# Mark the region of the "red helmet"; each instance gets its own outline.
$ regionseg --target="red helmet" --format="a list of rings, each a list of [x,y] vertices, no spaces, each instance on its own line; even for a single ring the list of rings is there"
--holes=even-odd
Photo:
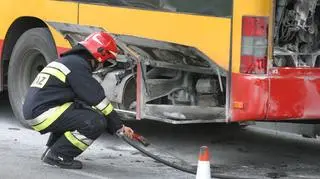
[[[102,32],[96,32],[89,35],[84,41],[78,42],[82,45],[89,51],[98,62],[102,62],[102,63],[110,59],[115,59],[117,55],[118,51],[116,43],[114,39],[108,33]]]

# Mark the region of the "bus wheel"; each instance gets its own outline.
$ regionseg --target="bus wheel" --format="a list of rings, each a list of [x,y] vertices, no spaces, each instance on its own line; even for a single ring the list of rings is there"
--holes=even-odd
[[[47,63],[57,58],[57,53],[55,44],[50,32],[47,28],[34,28],[27,31],[20,37],[15,45],[10,59],[8,73],[8,87],[9,99],[14,113],[16,117],[24,127],[29,127],[26,123],[23,116],[23,109],[22,109],[24,101],[28,88],[38,73],[45,67]]]

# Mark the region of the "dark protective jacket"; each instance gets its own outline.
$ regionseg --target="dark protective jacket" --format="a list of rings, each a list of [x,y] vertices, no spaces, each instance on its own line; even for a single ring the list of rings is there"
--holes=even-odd
[[[106,116],[108,125],[108,131],[112,133],[121,128],[123,123],[119,118],[117,114],[113,109],[112,105],[106,97],[102,87],[92,76],[92,68],[88,60],[85,59],[85,55],[77,55],[72,53],[48,64],[40,73],[32,83],[25,100],[23,107],[23,111],[25,119],[28,120],[36,118],[47,111],[51,109],[69,102],[84,104],[90,109],[98,111]]]

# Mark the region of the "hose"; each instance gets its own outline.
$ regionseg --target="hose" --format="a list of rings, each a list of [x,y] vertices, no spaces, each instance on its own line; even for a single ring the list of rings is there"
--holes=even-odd
[[[191,165],[185,161],[176,157],[175,157],[167,152],[162,152],[160,149],[155,147],[148,143],[148,147],[142,146],[140,143],[135,140],[133,140],[122,134],[117,134],[120,138],[133,147],[137,149],[137,150],[151,158],[168,166],[187,173],[193,174],[195,175],[197,170],[197,166],[193,166]],[[249,177],[234,176],[223,174],[219,174],[211,172],[211,177],[223,179],[254,179]],[[163,155],[163,156],[162,157],[159,155]],[[163,154],[168,154],[166,155]],[[164,159],[167,158],[169,159]]]

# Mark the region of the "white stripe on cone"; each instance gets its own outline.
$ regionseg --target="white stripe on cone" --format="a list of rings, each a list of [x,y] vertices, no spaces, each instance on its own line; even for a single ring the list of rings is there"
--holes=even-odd
[[[210,163],[209,161],[198,161],[197,173],[196,174],[196,179],[211,179]]]

